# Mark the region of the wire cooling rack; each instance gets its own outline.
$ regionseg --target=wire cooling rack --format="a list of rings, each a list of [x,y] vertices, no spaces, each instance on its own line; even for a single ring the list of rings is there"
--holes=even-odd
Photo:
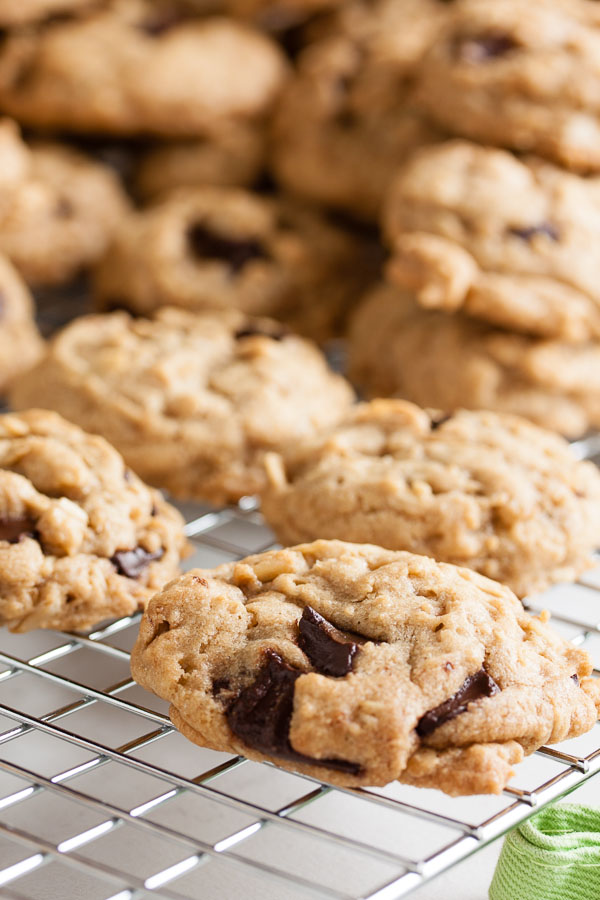
[[[543,805],[572,791],[600,770],[600,723],[585,736],[538,751],[517,767],[515,778],[500,796],[451,799],[438,792],[394,784],[384,789],[344,790],[245,759],[196,747],[176,732],[169,722],[166,704],[136,686],[129,674],[129,652],[137,635],[138,615],[106,624],[85,635],[37,631],[22,636],[0,631],[0,897],[10,900],[142,900],[159,897],[181,900],[299,900],[308,896],[346,900],[396,900],[499,837]],[[275,546],[251,498],[236,507],[217,510],[192,504],[181,506],[194,552],[186,567],[209,567]],[[531,609],[550,608],[555,627],[578,645],[584,645],[600,667],[600,567],[575,585],[560,586],[528,602]],[[74,292],[65,311],[51,296],[40,312],[46,332],[83,309],[82,293]],[[592,456],[600,451],[599,441],[574,444],[578,456]]]

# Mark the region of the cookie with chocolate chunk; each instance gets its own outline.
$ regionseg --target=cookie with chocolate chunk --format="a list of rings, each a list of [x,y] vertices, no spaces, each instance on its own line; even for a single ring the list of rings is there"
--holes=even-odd
[[[171,192],[152,207],[125,217],[95,275],[95,292],[99,308],[123,307],[143,316],[166,304],[193,310],[235,308],[251,315],[272,315],[285,321],[304,334],[322,340],[340,332],[350,308],[376,276],[381,254],[374,236],[359,234],[332,223],[317,211],[285,198],[265,197],[240,189],[208,186]]]
[[[339,422],[354,399],[348,382],[329,370],[325,359],[316,346],[292,334],[279,323],[265,319],[250,319],[237,310],[197,313],[165,307],[151,319],[134,319],[122,312],[78,318],[54,338],[44,359],[12,388],[11,403],[21,409],[36,403],[54,409],[86,429],[104,435],[123,455],[127,463],[144,479],[179,496],[223,503],[257,492],[266,480],[262,462],[265,452],[304,442]]]
[[[392,282],[414,291],[421,305],[451,312],[461,309],[469,314],[515,331],[570,340],[598,339],[600,332],[600,179],[577,176],[539,159],[518,159],[508,152],[463,141],[453,141],[419,151],[401,169],[390,188],[382,219],[393,257],[387,271]]]
[[[40,129],[116,135],[152,135],[168,137],[197,137],[214,131],[227,121],[257,121],[267,114],[288,72],[283,54],[273,41],[245,25],[220,17],[204,18],[185,9],[175,0],[148,3],[143,0],[115,0],[81,18],[50,20],[8,35],[0,48],[0,107],[24,124]]]
[[[402,397],[423,406],[449,411],[460,408],[481,409],[516,414],[571,438],[580,437],[593,428],[600,427],[600,340],[573,343],[557,339],[546,339],[504,330],[458,312],[452,315],[436,310],[423,309],[412,294],[387,283],[382,283],[367,295],[352,318],[349,334],[349,369],[352,380],[370,397]]]
[[[540,0],[525,4],[515,0],[463,0],[449,7],[449,19],[417,68],[414,103],[451,133],[514,150],[534,152],[576,171],[600,171],[600,67],[600,15],[598,4],[585,0]]]
[[[107,618],[129,615],[142,608],[153,593],[178,573],[180,560],[186,547],[181,516],[158,492],[146,486],[124,463],[122,457],[101,437],[89,435],[53,412],[31,410],[21,413],[0,416],[0,622],[21,633],[36,628],[81,630]]]
[[[27,287],[10,262],[0,254],[0,393],[4,393],[10,382],[35,363],[43,351],[43,343],[35,324],[32,298]]]
[[[473,572],[404,552],[394,552],[374,546],[322,541],[254,556],[210,570],[193,570],[154,596],[143,618],[131,662],[134,679],[171,703],[170,717],[183,734],[202,746],[263,760],[343,786],[383,785],[393,780],[424,787],[436,787],[450,794],[499,793],[512,775],[512,765],[537,748],[590,730],[598,718],[600,691],[588,655],[555,633],[544,620],[529,616],[509,589]]]
[[[453,415],[427,412],[406,401],[380,399],[356,406],[335,430],[306,449],[283,456],[272,454],[267,458],[268,482],[261,499],[262,512],[283,545],[322,537],[376,544],[396,550],[406,550],[474,569],[509,586],[519,596],[544,589],[554,582],[572,580],[592,564],[591,556],[600,544],[600,475],[595,465],[575,459],[564,439],[516,417],[494,413],[460,410]]]

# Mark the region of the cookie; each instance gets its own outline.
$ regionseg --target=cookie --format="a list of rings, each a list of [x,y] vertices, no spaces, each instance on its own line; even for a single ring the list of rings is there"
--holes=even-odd
[[[424,787],[436,787],[450,794],[499,793],[512,775],[511,765],[541,746],[590,730],[598,718],[600,691],[588,655],[559,636],[544,621],[527,614],[509,589],[473,572],[416,555],[371,546],[321,540],[314,543],[258,555],[211,570],[195,570],[174,581],[152,599],[143,618],[131,662],[134,679],[171,703],[171,721],[191,740],[214,749],[263,760],[342,786],[383,785],[393,780]]]
[[[383,213],[384,226],[393,255],[388,274],[394,283],[414,291],[422,306],[450,311],[461,309],[471,315],[509,329],[543,336],[582,341],[600,336],[600,179],[583,178],[537,159],[520,160],[508,152],[463,141],[453,141],[419,151],[401,169],[390,189]]]
[[[31,410],[18,414],[0,415],[0,622],[21,633],[38,627],[81,631],[106,618],[130,615],[144,606],[153,593],[178,573],[180,559],[186,547],[181,516],[159,493],[143,484],[124,464],[123,459],[103,438],[87,434],[55,413],[42,410]]]
[[[219,17],[203,18],[182,13],[173,2],[149,4],[141,0],[117,0],[81,19],[46,23],[8,36],[0,49],[0,104],[4,112],[35,128],[124,135],[150,134],[169,137],[197,137],[216,129],[225,122],[253,120],[266,115],[288,71],[283,54],[269,38],[240,23]]]
[[[10,262],[0,255],[0,393],[4,393],[10,382],[20,375],[36,362],[43,352],[43,344],[33,318],[34,311],[32,299],[28,289]]]
[[[136,165],[133,175],[133,187],[137,196],[144,200],[153,199],[164,193],[181,187],[222,186],[249,187],[258,181],[264,165],[266,150],[264,129],[247,125],[234,125],[222,128],[221,132],[200,139],[183,142],[172,142],[153,147],[142,154]]]
[[[94,0],[24,0],[0,0],[0,28],[15,28],[30,24],[54,16],[83,11],[92,6]]]
[[[572,580],[591,565],[591,555],[600,545],[600,475],[593,463],[576,461],[564,439],[516,417],[489,412],[458,411],[454,415],[429,413],[406,401],[381,399],[358,405],[331,434],[284,458],[272,453],[266,460],[269,479],[261,499],[262,512],[281,543],[289,545],[322,537],[376,544],[394,550],[405,550],[457,565],[466,566],[509,586],[519,596],[546,589],[551,583]]]
[[[329,371],[325,359],[311,343],[287,333],[279,323],[263,319],[250,319],[236,310],[195,314],[167,307],[150,319],[133,319],[124,313],[83,317],[66,327],[52,342],[44,359],[15,385],[10,398],[15,408],[24,408],[34,402],[56,410],[88,430],[106,436],[140,477],[181,497],[205,499],[219,504],[257,492],[266,480],[262,463],[264,452],[303,442],[340,421],[354,398],[347,381]]]
[[[63,283],[98,259],[105,250],[112,231],[130,206],[117,177],[108,167],[92,160],[80,153],[57,144],[23,141],[14,122],[3,118],[0,122],[0,164],[4,164],[0,182],[2,197],[0,201],[0,252],[9,257],[28,283],[35,285]]]
[[[286,200],[263,197],[240,189],[207,187],[181,190],[167,196],[152,207],[125,218],[109,250],[97,269],[95,281],[96,304],[103,309],[125,308],[144,315],[166,304],[196,310],[211,308],[236,308],[252,315],[274,315],[320,341],[340,331],[347,311],[375,278],[381,258],[377,243],[332,224],[317,212]]]
[[[423,406],[452,411],[460,408],[483,409],[516,414],[572,438],[583,436],[590,428],[600,427],[600,343],[592,341],[576,344],[511,333],[459,313],[452,315],[420,308],[413,296],[388,284],[382,284],[371,292],[355,313],[350,328],[350,375],[368,396],[399,396]]]
[[[420,23],[438,21],[432,11],[446,15],[445,4],[434,0],[426,2],[392,2],[378,3],[367,16],[364,5],[357,6],[361,14],[341,20],[339,32],[308,47],[299,57],[297,73],[284,90],[274,116],[271,137],[271,163],[276,177],[287,190],[311,201],[344,211],[367,221],[376,220],[388,185],[402,160],[418,147],[437,139],[440,133],[407,105],[416,60],[436,31],[417,28]]]
[[[600,13],[597,4],[584,0],[537,0],[524,6],[519,0],[462,0],[450,8],[450,20],[426,53],[416,73],[415,103],[451,133],[521,151],[531,151],[578,171],[600,170],[600,96],[598,91],[600,46]]]

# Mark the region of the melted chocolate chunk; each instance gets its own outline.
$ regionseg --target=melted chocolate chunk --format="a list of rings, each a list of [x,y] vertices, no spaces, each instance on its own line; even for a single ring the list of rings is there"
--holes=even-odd
[[[0,519],[0,541],[5,541],[11,544],[18,543],[26,537],[35,537],[36,531],[36,523],[34,519],[28,516],[20,516],[13,518],[6,518]]]
[[[274,650],[265,650],[265,662],[253,683],[243,690],[230,705],[226,713],[227,721],[234,734],[250,747],[264,754],[299,762],[322,766],[351,774],[358,774],[361,768],[358,764],[342,760],[330,759],[322,760],[309,757],[294,751],[289,740],[289,732],[293,708],[293,699],[296,679],[304,672],[291,666]]]
[[[227,677],[222,679],[217,679],[213,682],[212,687],[212,692],[215,697],[222,691],[228,690],[230,687],[230,681]]]
[[[119,550],[111,557],[111,561],[116,567],[119,573],[129,578],[133,579],[138,578],[152,561],[160,560],[164,554],[164,549],[162,548],[155,552],[151,552],[142,547],[138,547],[130,550]]]
[[[248,337],[257,336],[267,337],[276,341],[281,341],[292,333],[287,328],[276,326],[270,330],[254,325],[250,325],[238,330],[234,336],[237,341]]]
[[[431,418],[430,427],[431,431],[436,431],[439,427],[452,418],[452,414],[445,414],[435,418]]]
[[[522,228],[512,227],[508,229],[509,233],[522,239],[528,241],[537,235],[544,235],[555,241],[559,241],[559,232],[552,224],[544,222],[540,224]]]
[[[352,670],[355,657],[359,649],[358,644],[346,636],[311,607],[307,606],[303,611],[299,624],[299,635],[298,644],[309,659],[311,663],[320,674],[336,677],[343,677]]]
[[[485,697],[491,697],[500,691],[499,687],[483,668],[474,674],[466,678],[463,684],[455,694],[443,703],[423,715],[417,725],[416,730],[420,737],[424,737],[430,734],[441,725],[463,713],[467,710],[469,704]]]
[[[196,257],[200,259],[216,259],[226,261],[230,266],[232,273],[237,274],[252,260],[259,259],[269,259],[268,255],[258,241],[252,238],[240,239],[227,238],[213,233],[198,222],[188,230],[187,237],[190,248]]]
[[[470,63],[480,63],[503,56],[518,48],[518,44],[511,35],[500,32],[493,32],[479,36],[459,39],[456,46],[456,54],[462,61]]]

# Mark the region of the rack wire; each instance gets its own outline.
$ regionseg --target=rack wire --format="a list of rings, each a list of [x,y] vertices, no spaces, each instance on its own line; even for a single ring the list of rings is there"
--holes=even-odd
[[[196,747],[177,733],[168,720],[166,704],[137,687],[129,675],[129,652],[137,635],[138,615],[101,625],[88,634],[45,632],[0,636],[0,896],[8,900],[72,898],[91,900],[144,900],[158,897],[187,900],[243,897],[247,900],[299,900],[308,896],[342,900],[397,900],[490,843],[542,806],[570,792],[600,771],[600,723],[584,736],[536,752],[517,768],[515,777],[500,796],[449,798],[438,792],[394,784],[382,789],[341,789],[245,759]],[[180,505],[194,552],[185,565],[208,567],[272,547],[274,540],[251,497],[235,508],[214,509],[196,504]],[[562,585],[528,601],[530,609],[550,608],[555,625],[567,638],[586,648],[600,667],[600,566],[573,585]],[[580,442],[573,447],[580,457],[597,452],[597,443]]]

